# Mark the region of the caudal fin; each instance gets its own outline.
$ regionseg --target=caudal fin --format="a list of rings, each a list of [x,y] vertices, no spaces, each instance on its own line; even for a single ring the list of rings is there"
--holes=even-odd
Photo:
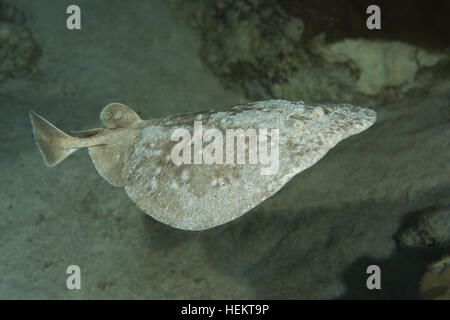
[[[50,167],[55,166],[79,148],[74,147],[70,147],[71,141],[77,139],[70,136],[62,131],[40,116],[32,111],[30,111],[30,119],[32,124],[34,137],[36,142],[43,157],[45,164]]]

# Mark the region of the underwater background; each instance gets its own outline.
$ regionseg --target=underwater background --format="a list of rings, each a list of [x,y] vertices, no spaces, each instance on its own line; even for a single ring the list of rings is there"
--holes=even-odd
[[[450,1],[376,1],[381,9],[381,30],[366,29],[368,1],[349,0],[336,5],[337,1],[234,0],[69,1],[61,0],[0,0],[0,171],[0,299],[394,299],[427,297],[421,288],[426,271],[447,271],[447,278],[441,277],[436,285],[449,288],[450,218]],[[131,107],[144,119],[221,107],[272,98],[318,102],[351,103],[371,108],[378,113],[378,121],[369,129],[340,143],[317,164],[294,177],[282,190],[237,220],[215,228],[199,232],[178,230],[157,222],[134,205],[122,188],[114,188],[97,174],[86,150],[78,151],[56,167],[46,168],[34,142],[28,112],[33,110],[66,132],[100,127],[99,113],[107,103],[119,101]],[[81,8],[81,31],[66,28],[67,6],[74,4]],[[72,264],[81,268],[81,290],[68,290],[66,268]],[[368,290],[366,284],[369,265],[381,267],[381,290]]]

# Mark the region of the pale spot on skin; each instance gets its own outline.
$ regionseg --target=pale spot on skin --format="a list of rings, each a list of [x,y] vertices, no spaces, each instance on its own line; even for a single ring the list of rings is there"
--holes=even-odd
[[[170,186],[172,189],[177,190],[179,186],[178,185],[176,181],[172,181],[170,185]]]
[[[189,177],[189,173],[187,169],[185,169],[184,171],[183,169],[181,176],[181,180],[184,182],[188,181]]]

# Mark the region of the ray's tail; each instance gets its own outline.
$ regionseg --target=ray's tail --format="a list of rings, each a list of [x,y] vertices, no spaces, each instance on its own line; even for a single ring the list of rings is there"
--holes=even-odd
[[[75,151],[79,149],[76,145],[78,138],[68,135],[37,114],[30,110],[30,119],[32,124],[35,141],[38,146],[46,165],[50,167],[55,166]]]

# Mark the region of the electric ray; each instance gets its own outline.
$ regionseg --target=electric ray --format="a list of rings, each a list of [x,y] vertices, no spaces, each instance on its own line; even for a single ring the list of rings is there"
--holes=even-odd
[[[101,121],[107,127],[77,132],[81,137],[69,136],[32,111],[30,115],[35,139],[47,166],[54,166],[80,148],[87,147],[91,158],[99,174],[112,185],[124,187],[129,197],[144,211],[155,219],[172,227],[189,230],[203,230],[226,223],[239,217],[281,189],[292,177],[313,165],[341,140],[364,131],[376,121],[376,113],[372,110],[347,104],[343,105],[319,104],[311,105],[283,100],[267,100],[215,110],[171,116],[143,121],[131,108],[119,103],[111,103],[104,107],[100,114]]]

